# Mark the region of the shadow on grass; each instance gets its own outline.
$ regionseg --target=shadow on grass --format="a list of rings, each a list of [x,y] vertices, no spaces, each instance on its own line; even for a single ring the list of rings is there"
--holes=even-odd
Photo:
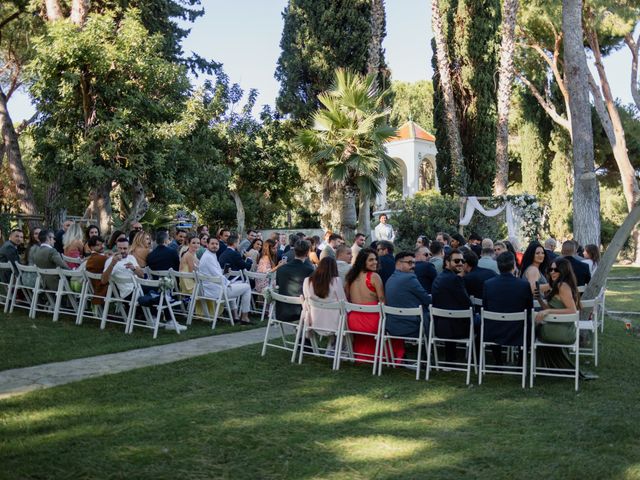
[[[568,379],[542,379],[533,390],[521,390],[517,378],[489,376],[482,387],[465,387],[463,374],[439,373],[429,382],[414,380],[412,371],[386,369],[380,378],[371,376],[369,368],[346,364],[339,372],[332,372],[328,361],[309,359],[301,365],[290,365],[287,353],[271,350],[261,359],[258,345],[161,366],[85,381],[0,402],[1,476],[13,472],[8,478],[181,478],[286,479],[347,478],[351,479],[468,478],[632,478],[637,474],[640,449],[637,441],[638,409],[632,405],[637,396],[640,343],[609,322],[604,334],[599,381],[583,382],[577,395]]]

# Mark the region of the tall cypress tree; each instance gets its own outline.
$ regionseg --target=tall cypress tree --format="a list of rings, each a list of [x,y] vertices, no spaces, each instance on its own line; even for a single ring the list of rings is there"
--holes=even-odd
[[[371,36],[371,0],[290,0],[283,13],[284,27],[280,44],[282,51],[278,60],[275,76],[281,85],[276,104],[280,111],[298,120],[307,120],[319,106],[317,95],[331,86],[334,79],[336,68],[343,67],[363,74],[367,73],[368,52]]]
[[[440,0],[444,23],[443,28],[447,41],[450,59],[450,68],[456,104],[465,165],[468,176],[467,192],[471,195],[491,195],[495,173],[495,154],[497,101],[496,94],[497,82],[495,76],[498,64],[499,44],[499,28],[501,20],[501,9],[500,0]],[[455,183],[451,177],[451,159],[446,144],[446,125],[443,120],[442,97],[436,74],[434,78],[434,121],[436,126],[438,174],[443,192],[453,194]]]

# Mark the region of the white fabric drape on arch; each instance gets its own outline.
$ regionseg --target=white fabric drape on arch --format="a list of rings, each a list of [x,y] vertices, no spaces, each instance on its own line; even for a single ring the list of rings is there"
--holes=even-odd
[[[515,210],[512,204],[507,201],[500,207],[490,210],[485,209],[480,203],[476,196],[467,197],[465,214],[459,223],[462,226],[468,226],[476,210],[487,217],[494,217],[496,216],[506,209],[506,220],[509,238],[514,239],[518,238],[518,233],[521,222],[520,216]]]

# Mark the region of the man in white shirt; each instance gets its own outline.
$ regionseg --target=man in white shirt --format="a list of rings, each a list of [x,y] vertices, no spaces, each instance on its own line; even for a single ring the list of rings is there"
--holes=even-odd
[[[354,242],[351,248],[352,258],[351,264],[352,263],[353,264],[358,254],[364,247],[366,237],[365,235],[361,233],[357,233],[355,237]]]
[[[342,281],[343,285],[345,285],[345,278],[347,273],[351,268],[351,264],[352,256],[351,249],[345,245],[340,245],[336,250],[336,257],[338,273]]]
[[[241,282],[230,282],[224,275],[217,258],[217,254],[219,247],[219,243],[218,239],[211,237],[207,245],[207,249],[204,253],[199,264],[198,271],[206,275],[220,277],[226,290],[228,298],[238,298],[238,302],[240,307],[240,319],[239,323],[245,325],[252,324],[249,320],[249,315],[251,299],[251,289],[249,284]],[[220,296],[221,285],[210,282],[204,282],[204,292],[207,297],[216,298]]]
[[[395,233],[391,225],[387,223],[388,219],[386,214],[382,213],[379,217],[379,224],[375,228],[373,234],[373,240],[378,241],[384,240],[388,241],[393,242],[395,238]]]

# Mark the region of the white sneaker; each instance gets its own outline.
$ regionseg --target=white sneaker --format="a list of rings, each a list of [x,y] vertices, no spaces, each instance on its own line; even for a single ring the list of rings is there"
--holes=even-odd
[[[178,331],[178,332],[187,330],[187,326],[183,325],[180,324],[174,321],[170,321],[165,324],[165,329],[167,330],[171,330]]]

